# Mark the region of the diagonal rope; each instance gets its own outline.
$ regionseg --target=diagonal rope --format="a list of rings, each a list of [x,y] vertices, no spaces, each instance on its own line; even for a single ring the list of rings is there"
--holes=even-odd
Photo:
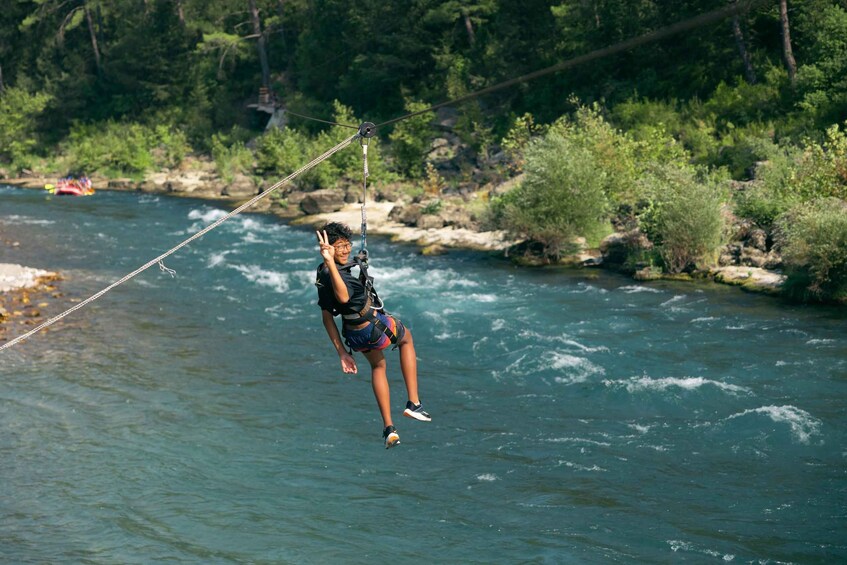
[[[377,128],[385,126],[447,106],[459,104],[475,98],[550,74],[623,52],[719,21],[748,10],[759,4],[763,4],[764,0],[740,0],[729,5],[659,29],[604,48],[598,49],[551,66],[523,75],[519,76],[460,97],[439,103],[422,110],[409,113],[378,124]]]
[[[316,118],[301,114],[285,109],[284,111],[286,114],[301,118],[302,119],[328,124],[341,127],[350,128],[358,130],[360,126],[356,126],[348,124],[344,124],[332,121]]]
[[[160,264],[164,269],[162,261],[183,247],[214,229],[223,223],[272,193],[299,175],[309,170],[350,144],[359,137],[358,133],[340,142],[340,143],[278,182],[265,191],[257,195],[227,214],[167,251],[155,258],[93,295],[54,317],[46,321],[29,331],[0,346],[0,352],[28,338],[39,331],[53,324],[99,298],[116,287],[133,278],[153,265]]]

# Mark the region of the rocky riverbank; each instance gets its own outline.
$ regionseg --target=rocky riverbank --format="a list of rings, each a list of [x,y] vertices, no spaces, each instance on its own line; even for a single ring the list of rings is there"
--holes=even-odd
[[[453,248],[498,252],[513,256],[526,254],[522,242],[511,239],[506,232],[485,228],[485,212],[488,196],[505,192],[520,179],[511,180],[433,197],[420,196],[412,197],[399,186],[376,186],[371,188],[371,201],[367,205],[368,234],[389,236],[394,241],[417,244],[424,254],[444,253]],[[216,174],[214,164],[208,160],[192,159],[181,170],[152,173],[142,180],[92,178],[95,190],[138,191],[148,193],[209,199],[235,206],[267,189],[270,184],[258,185],[249,177],[237,175],[227,183]],[[737,286],[750,291],[779,295],[784,277],[778,270],[780,259],[769,246],[766,235],[737,219],[732,219],[734,235],[731,242],[723,250],[717,267],[673,278],[703,278]],[[296,186],[285,186],[257,203],[250,211],[272,214],[298,225],[317,226],[327,221],[341,221],[356,229],[361,224],[361,188],[356,182],[330,189],[299,191]],[[587,267],[601,267],[628,273],[638,280],[669,278],[649,265],[627,264],[625,257],[632,255],[633,246],[650,246],[649,241],[637,232],[622,231],[606,237],[597,249],[588,249],[582,241],[578,253],[565,259],[563,263]],[[26,178],[2,180],[2,182],[26,188],[41,189],[54,179],[34,175]]]
[[[62,296],[54,284],[61,277],[56,273],[9,263],[0,263],[0,341],[5,341],[11,331],[9,327],[16,323],[20,325],[34,325],[39,322],[42,317],[42,310],[49,307],[51,300]]]

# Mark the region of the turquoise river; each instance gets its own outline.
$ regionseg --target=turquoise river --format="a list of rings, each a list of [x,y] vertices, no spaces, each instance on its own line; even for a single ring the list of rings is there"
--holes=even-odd
[[[367,371],[345,376],[321,325],[313,281],[319,258],[314,234],[267,216],[242,214],[165,260],[175,278],[155,266],[49,329],[0,353],[0,563],[726,563],[844,563],[847,559],[847,318],[844,309],[793,305],[726,286],[639,282],[602,272],[515,268],[502,258],[465,251],[424,258],[414,248],[371,237],[372,270],[387,306],[413,330],[419,359],[421,396],[434,421],[419,423],[399,416],[406,400],[396,351],[389,355],[390,382],[402,445],[386,452]],[[141,194],[99,192],[89,198],[53,197],[38,191],[0,187],[0,261],[61,272],[60,295],[42,307],[42,318],[59,313],[142,265],[226,213],[214,203]]]

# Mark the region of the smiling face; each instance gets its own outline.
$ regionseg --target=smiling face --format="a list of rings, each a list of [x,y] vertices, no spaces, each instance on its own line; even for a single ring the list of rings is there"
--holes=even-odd
[[[344,238],[340,238],[331,244],[335,249],[335,262],[342,265],[346,264],[349,258],[352,249],[352,245],[350,241]]]

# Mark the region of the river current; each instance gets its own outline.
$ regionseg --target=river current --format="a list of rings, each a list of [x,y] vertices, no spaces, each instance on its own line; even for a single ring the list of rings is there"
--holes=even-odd
[[[847,315],[842,309],[793,305],[727,287],[662,282],[642,284],[604,272],[515,268],[501,258],[467,252],[424,258],[414,249],[371,236],[372,273],[386,305],[412,329],[418,352],[421,398],[433,421],[424,424],[399,417],[406,399],[396,351],[388,354],[392,401],[402,445],[386,452],[365,360],[358,355],[359,375],[344,375],[319,319],[313,270],[320,261],[313,232],[264,216],[242,214],[164,261],[175,277],[154,267],[31,339],[0,353],[0,563],[394,563],[402,560],[439,563],[565,563],[660,562],[813,563],[847,561]],[[39,192],[0,187],[0,261],[62,272],[61,295],[41,310],[53,316],[135,269],[226,213],[214,203],[139,194],[99,192],[88,198],[53,197]]]

